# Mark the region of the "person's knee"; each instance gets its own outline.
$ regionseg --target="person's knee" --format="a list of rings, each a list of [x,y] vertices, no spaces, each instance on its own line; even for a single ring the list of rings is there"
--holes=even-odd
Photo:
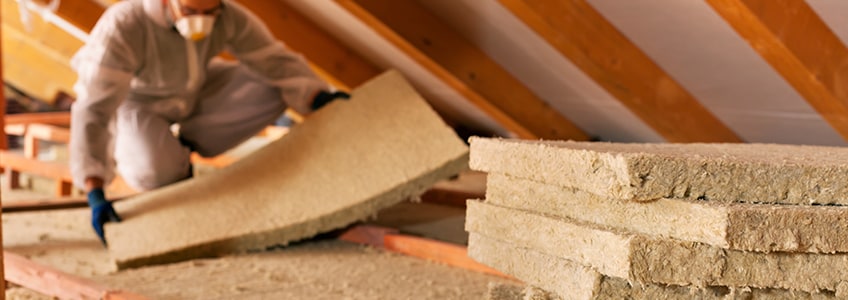
[[[180,181],[189,177],[191,172],[190,165],[180,164],[181,165],[151,167],[135,167],[119,168],[121,175],[126,183],[136,190],[143,191],[151,190],[171,184]]]

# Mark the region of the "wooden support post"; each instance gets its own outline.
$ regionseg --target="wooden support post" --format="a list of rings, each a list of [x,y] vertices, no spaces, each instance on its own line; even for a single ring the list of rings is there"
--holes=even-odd
[[[3,183],[3,188],[6,190],[12,190],[21,188],[20,181],[20,172],[9,167],[4,167],[4,175],[5,177]]]
[[[0,300],[5,300],[6,283],[5,278],[5,267],[3,254],[0,252],[0,278],[4,279],[0,281],[0,296]],[[4,94],[0,94],[0,128],[5,129],[6,101]],[[0,130],[0,151],[4,151],[8,149],[8,138],[4,130]],[[2,36],[0,36],[0,83],[4,83],[2,72],[3,67],[2,58]],[[3,246],[2,231],[2,222],[0,222],[0,246]],[[0,192],[0,215],[2,215],[2,195]],[[2,8],[0,8],[0,15],[2,15]],[[1,31],[0,35],[2,35]]]

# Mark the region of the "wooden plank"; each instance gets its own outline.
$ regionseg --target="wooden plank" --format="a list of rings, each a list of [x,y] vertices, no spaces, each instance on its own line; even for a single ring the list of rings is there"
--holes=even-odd
[[[848,139],[848,86],[845,82],[848,78],[848,68],[845,63],[848,59],[848,49],[805,1],[785,0],[708,0],[707,3],[733,27],[779,74],[803,96],[806,100],[843,138]]]
[[[416,1],[374,0],[353,0],[419,50],[497,107],[533,132],[538,137],[547,139],[576,140],[588,140],[588,135],[534,93],[480,49],[439,19]]]
[[[30,12],[30,20],[28,28],[22,23],[18,6],[18,2],[14,0],[2,0],[0,3],[4,8],[0,17],[3,24],[12,28],[20,32],[26,33],[30,39],[47,49],[50,49],[51,53],[66,60],[73,56],[83,44],[81,40],[57,26],[46,21],[38,12]]]
[[[500,0],[501,3],[591,78],[628,108],[645,123],[670,142],[741,142],[740,138],[704,107],[686,90],[611,24],[585,0]]]
[[[372,246],[389,251],[429,260],[472,271],[509,278],[511,277],[470,259],[467,255],[467,247],[425,238],[399,234],[397,229],[370,225],[359,225],[347,230],[337,238],[340,240]]]
[[[333,36],[322,29],[317,25],[284,2],[279,0],[252,0],[238,2],[249,9],[262,19],[276,37],[285,42],[287,46],[301,53],[321,71],[343,83],[348,87],[355,87],[380,74],[381,70],[370,62],[347,47]]]
[[[32,96],[47,101],[52,101],[60,90],[71,94],[73,85],[76,80],[76,75],[70,67],[66,59],[59,59],[56,54],[30,37],[24,32],[20,32],[4,23],[2,27],[3,59],[16,62],[12,64],[3,65],[6,80],[13,85],[25,91]]]
[[[466,207],[466,201],[470,199],[485,199],[486,190],[487,174],[482,172],[472,171],[468,171],[460,174],[458,177],[440,182],[435,185],[421,196],[421,202],[447,205],[457,207]]]
[[[388,250],[397,252],[412,256],[419,257],[457,267],[478,272],[509,278],[509,276],[475,261],[468,257],[466,247],[433,240],[410,236],[395,234],[387,234],[384,239],[384,247]]]
[[[399,49],[446,84],[455,90],[483,112],[506,129],[521,138],[532,139],[539,138],[532,131],[494,105],[459,79],[454,76],[447,70],[415,48],[412,44],[405,40],[391,29],[352,0],[334,0],[349,12],[354,15],[380,35]]]
[[[105,8],[101,4],[90,0],[62,0],[54,13],[78,28],[89,33],[105,10]],[[33,2],[46,7],[52,0],[30,0]]]
[[[11,213],[37,211],[53,210],[79,208],[84,208],[88,207],[87,199],[84,197],[54,197],[50,198],[15,201],[14,203],[4,203],[2,209],[4,213]],[[133,193],[131,194],[125,194],[114,197],[109,197],[108,200],[112,202],[122,201],[136,194]]]
[[[6,115],[6,125],[27,124],[37,123],[44,124],[69,126],[70,122],[70,112],[44,112],[40,113],[29,113]]]
[[[35,263],[19,255],[4,250],[3,257],[6,272],[4,278],[8,281],[45,295],[62,299],[102,299],[125,300],[138,300],[147,299],[146,297],[136,294],[123,291],[113,291],[91,280],[68,274],[53,268]]]
[[[396,234],[399,232],[397,229],[370,225],[358,225],[343,232],[337,239],[359,244],[367,245],[379,248],[384,248],[384,239],[387,234]]]
[[[67,164],[54,162],[40,161],[28,158],[22,155],[10,152],[3,150],[5,151],[0,151],[0,166],[21,172],[34,175],[68,182],[72,182],[72,178],[69,170]]]
[[[70,139],[70,129],[65,127],[61,127],[47,124],[32,123],[27,125],[25,137],[28,136],[38,140],[62,143],[69,143]]]

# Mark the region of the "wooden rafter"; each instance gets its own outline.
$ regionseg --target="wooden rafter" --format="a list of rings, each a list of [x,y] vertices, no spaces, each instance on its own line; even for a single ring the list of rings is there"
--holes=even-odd
[[[329,54],[314,62],[310,61],[310,65],[318,75],[328,82],[338,85],[349,85],[360,82],[362,76],[370,71],[366,70],[365,61],[348,52],[344,59],[346,59],[344,67],[340,62],[339,53],[346,53],[340,48],[331,48],[342,46],[334,40],[330,41],[325,40],[333,38],[322,32],[320,38],[314,38],[306,43],[301,43],[303,39],[291,42],[283,39],[278,34],[277,38],[281,38],[287,44],[304,45],[302,52],[307,53]],[[86,32],[90,32],[105,9],[101,4],[93,0],[63,0],[55,14]],[[287,20],[276,20],[277,16],[270,12],[262,12],[268,19],[263,19],[270,28],[273,24],[272,31],[291,30],[291,26],[297,25],[300,30],[318,30],[315,24],[297,23],[306,19],[299,15],[290,14]],[[265,2],[278,2],[270,0],[256,0],[263,3],[256,4],[251,1],[240,2],[241,4],[251,6],[259,5],[258,9],[265,10],[274,8],[270,6],[260,6]],[[305,33],[299,32],[288,32],[289,36],[306,35],[319,35],[318,31]],[[39,5],[47,5],[50,0],[31,0]],[[337,77],[336,71],[343,70],[344,77]],[[310,60],[317,56],[313,54],[312,57],[306,55]],[[379,70],[373,74],[379,74]],[[326,49],[333,49],[334,52]],[[281,25],[289,27],[279,27]]]
[[[90,0],[61,0],[55,12],[56,15],[62,18],[78,28],[83,30],[89,33],[105,10],[105,9],[100,3]],[[46,7],[52,1],[48,0],[30,0],[33,2]]]
[[[2,25],[3,58],[15,64],[4,64],[5,80],[18,88],[25,91],[30,95],[45,101],[51,101],[59,91],[63,91],[70,94],[74,83],[76,79],[76,75],[67,63],[56,58],[50,51],[32,39],[24,32],[18,31],[10,26]]]
[[[619,31],[585,0],[498,0],[507,8],[609,93],[614,96],[644,122],[670,142],[741,142],[740,138],[710,112],[668,74]]]
[[[371,63],[348,48],[335,38],[298,12],[287,4],[279,0],[253,0],[239,2],[261,18],[277,38],[285,42],[290,48],[301,53],[320,70],[329,74],[348,87],[355,87],[380,74],[382,71]]]
[[[512,133],[521,138],[533,139],[540,138],[525,126],[499,108],[494,105],[481,95],[426,55],[371,14],[352,0],[334,0],[377,33],[402,51],[413,60],[456,91],[479,109]]]
[[[358,4],[427,56],[439,64],[456,77],[505,113],[519,122],[538,137],[549,139],[562,139],[587,140],[589,136],[544,101],[538,97],[484,52],[434,15],[416,1],[376,0],[353,0]]]
[[[20,32],[26,33],[30,39],[47,49],[57,58],[67,61],[83,44],[81,40],[65,31],[59,27],[46,21],[37,12],[30,12],[29,26],[25,26],[21,20],[20,13],[18,7],[19,3],[15,0],[2,0],[2,5],[9,9],[3,10],[1,20],[4,25],[9,26]]]
[[[789,0],[707,0],[713,9],[727,21],[777,72],[803,96],[806,100],[843,138],[848,139],[848,86],[845,82],[848,78],[848,49],[825,23],[805,1]]]

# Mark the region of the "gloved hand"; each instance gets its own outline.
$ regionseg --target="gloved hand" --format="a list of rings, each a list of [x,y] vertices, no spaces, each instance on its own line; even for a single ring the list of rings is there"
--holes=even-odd
[[[324,91],[319,91],[313,100],[311,107],[313,111],[317,110],[336,99],[348,99],[351,97],[348,93],[341,91],[337,91],[332,93]]]
[[[93,228],[105,247],[107,244],[104,234],[103,227],[106,222],[120,222],[121,220],[113,208],[111,203],[106,200],[104,192],[102,188],[94,188],[87,195],[89,207],[91,208],[92,213],[92,217],[91,219]]]

